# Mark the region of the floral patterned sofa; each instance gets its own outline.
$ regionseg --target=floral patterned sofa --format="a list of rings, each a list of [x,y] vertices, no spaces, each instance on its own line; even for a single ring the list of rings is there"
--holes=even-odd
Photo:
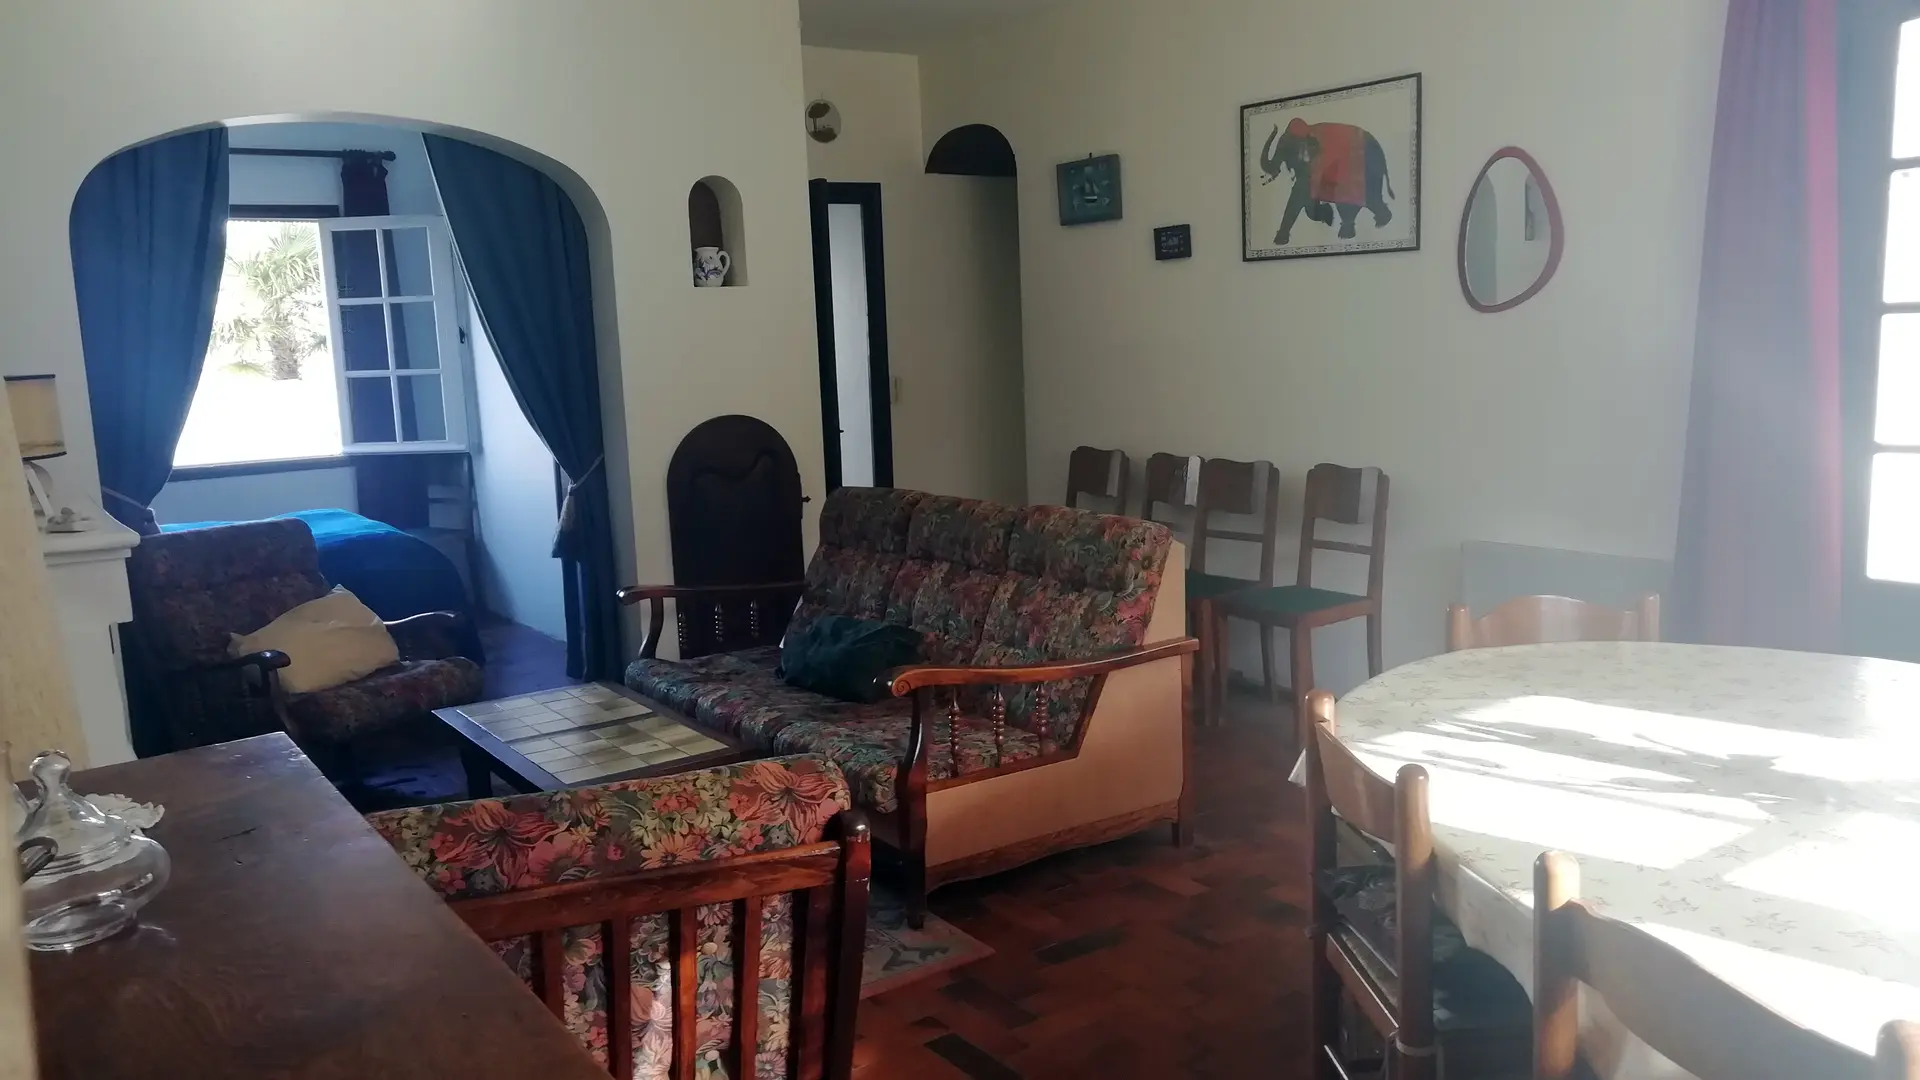
[[[625,682],[652,700],[769,753],[819,753],[842,767],[855,803],[870,813],[875,837],[902,855],[908,873],[909,913],[919,923],[927,890],[944,883],[994,873],[1064,849],[1111,840],[1157,822],[1172,822],[1177,843],[1191,822],[1186,767],[1188,689],[1194,640],[1185,636],[1182,578],[1163,569],[1184,564],[1169,530],[1149,522],[1057,507],[1017,507],[902,490],[845,488],[830,496],[821,512],[820,541],[803,582],[740,588],[635,587],[621,590],[623,603],[649,603],[646,637]],[[715,597],[791,597],[800,588],[788,633],[827,613],[886,620],[922,631],[926,663],[891,673],[891,697],[870,705],[833,700],[785,684],[777,676],[777,645],[671,661],[657,657],[667,599],[711,617],[727,610],[758,625],[785,612],[713,604]]]
[[[389,811],[370,815],[368,821],[479,936],[488,941],[615,1077],[645,1080],[687,1076],[774,1079],[805,1076],[849,1080],[861,972],[870,867],[868,833],[837,767],[819,757],[790,757],[592,787]],[[796,929],[795,896],[808,916]]]

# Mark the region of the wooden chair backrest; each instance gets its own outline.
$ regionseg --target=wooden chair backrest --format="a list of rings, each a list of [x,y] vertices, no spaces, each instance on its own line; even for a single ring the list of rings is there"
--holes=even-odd
[[[1309,472],[1303,503],[1297,584],[1311,586],[1314,553],[1320,549],[1363,555],[1368,559],[1367,597],[1378,600],[1382,591],[1386,521],[1390,485],[1388,476],[1381,470],[1320,463]],[[1349,526],[1369,525],[1371,537],[1365,542],[1321,538],[1317,527],[1321,520]],[[1376,474],[1371,503],[1365,505],[1367,473]]]
[[[1198,476],[1193,542],[1190,553],[1191,569],[1205,572],[1209,540],[1217,539],[1259,545],[1259,585],[1271,585],[1278,530],[1279,471],[1268,461],[1244,462],[1221,458],[1203,459]],[[1213,519],[1216,514],[1259,518],[1260,532],[1219,527]]]
[[[697,997],[698,907],[728,903],[732,908],[733,1025],[723,1057],[729,1076],[753,1077],[759,1036],[762,925],[767,902],[791,893],[794,942],[791,957],[788,1080],[850,1080],[865,938],[871,860],[870,829],[858,812],[842,812],[832,824],[830,841],[727,859],[692,863],[451,902],[450,907],[483,941],[530,939],[534,990],[564,1022],[563,931],[598,924],[606,973],[629,973],[634,919],[666,913],[673,1017],[670,1080],[694,1080],[700,1046]],[[633,1075],[632,978],[607,978],[607,1048],[609,1074],[625,1080]]]
[[[1434,1045],[1432,986],[1432,926],[1436,869],[1428,801],[1428,773],[1418,765],[1404,765],[1390,784],[1376,775],[1337,737],[1334,699],[1328,691],[1316,690],[1307,697],[1312,737],[1306,741],[1306,786],[1310,828],[1310,874],[1336,866],[1334,814],[1361,832],[1394,846],[1398,932],[1395,971],[1399,979],[1399,995],[1392,1010],[1402,1044],[1415,1048]],[[1315,890],[1315,923],[1323,925],[1329,916]]]
[[[1649,594],[1632,610],[1623,611],[1560,596],[1528,596],[1510,600],[1477,619],[1465,605],[1452,605],[1448,615],[1447,649],[1451,652],[1472,648],[1565,642],[1623,641],[1660,641],[1660,598]]]
[[[1535,903],[1534,1080],[1574,1080],[1578,1072],[1579,986],[1584,984],[1601,997],[1612,1014],[1640,1040],[1700,1080],[1746,1080],[1818,1078],[1822,1080],[1868,1080],[1876,1075],[1875,1065],[1859,1053],[1793,1023],[1708,972],[1685,953],[1643,929],[1597,913],[1579,900],[1579,867],[1569,855],[1549,851],[1535,862]]]
[[[1116,500],[1112,513],[1127,514],[1127,499],[1130,476],[1130,460],[1123,451],[1097,448],[1083,445],[1075,448],[1070,454],[1065,505],[1070,508],[1079,508],[1078,497],[1084,494],[1099,498]]]
[[[1195,507],[1198,497],[1190,497],[1188,490],[1188,473],[1197,468],[1198,458],[1157,451],[1149,457],[1144,470],[1144,497],[1141,509],[1141,518],[1163,524],[1174,525],[1178,523],[1165,516],[1160,516],[1158,508],[1163,505],[1174,508]]]

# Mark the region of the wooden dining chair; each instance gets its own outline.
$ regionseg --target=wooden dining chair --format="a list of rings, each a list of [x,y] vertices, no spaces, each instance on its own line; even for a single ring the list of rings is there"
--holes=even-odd
[[[1452,605],[1448,612],[1447,651],[1502,646],[1571,642],[1632,641],[1660,641],[1660,599],[1656,594],[1643,597],[1635,609],[1623,611],[1560,596],[1535,595],[1512,599],[1477,619],[1465,605]]]
[[[1202,646],[1197,661],[1202,687],[1200,699],[1202,722],[1217,722],[1223,714],[1230,654],[1227,626],[1216,601],[1242,589],[1272,586],[1278,528],[1279,472],[1270,461],[1244,462],[1221,458],[1183,458],[1169,454],[1156,454],[1149,460],[1143,517],[1178,528],[1179,509],[1190,506],[1192,523],[1186,584],[1189,627]],[[1256,578],[1246,578],[1209,572],[1208,564],[1215,540],[1258,545]],[[1263,671],[1269,687],[1273,678],[1272,628],[1260,627]],[[1260,531],[1226,527],[1215,518],[1229,516],[1255,518]]]
[[[1920,1023],[1897,1019],[1886,1024],[1879,1030],[1876,1058],[1876,1071],[1874,1080],[1920,1080]]]
[[[1245,619],[1266,628],[1286,628],[1290,638],[1290,690],[1298,723],[1304,724],[1307,696],[1314,687],[1312,632],[1316,628],[1358,618],[1365,618],[1368,676],[1381,673],[1381,607],[1389,485],[1388,475],[1376,468],[1356,468],[1324,463],[1315,466],[1308,475],[1303,503],[1298,566],[1295,584],[1243,590],[1220,599],[1221,616]],[[1366,594],[1362,595],[1317,588],[1312,584],[1315,554],[1322,551],[1359,555],[1367,559]],[[1320,533],[1322,523],[1367,529],[1366,540],[1340,539]],[[1270,675],[1266,687],[1270,701],[1277,695]]]
[[[1550,851],[1536,860],[1534,899],[1535,946],[1534,1037],[1534,1080],[1573,1080],[1583,1074],[1578,1060],[1579,986],[1589,987],[1623,1026],[1651,1048],[1701,1080],[1895,1080],[1920,1077],[1913,1064],[1919,1043],[1914,1025],[1897,1021],[1882,1028],[1875,1060],[1789,1021],[1707,971],[1681,950],[1641,928],[1599,914],[1579,899],[1579,870],[1572,856]]]
[[[1122,450],[1111,450],[1082,445],[1075,448],[1070,454],[1066,497],[1064,505],[1070,508],[1082,508],[1078,501],[1081,495],[1113,500],[1112,514],[1127,514],[1127,500],[1130,475],[1130,460]]]
[[[1489,957],[1467,948],[1457,929],[1438,911],[1433,894],[1437,875],[1428,805],[1428,774],[1419,765],[1402,765],[1391,784],[1371,772],[1337,736],[1333,696],[1322,690],[1309,694],[1305,781],[1309,821],[1311,1030],[1316,1080],[1336,1080],[1372,1064],[1342,1060],[1342,992],[1386,1046],[1385,1075],[1401,1080],[1433,1080],[1442,1075],[1521,1076],[1526,1070],[1530,1014],[1524,990]],[[1336,820],[1393,849],[1391,865],[1339,866]]]

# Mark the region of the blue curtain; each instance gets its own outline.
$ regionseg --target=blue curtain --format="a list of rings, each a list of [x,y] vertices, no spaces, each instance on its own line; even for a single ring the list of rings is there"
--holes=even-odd
[[[553,552],[562,562],[569,676],[589,679],[616,678],[622,665],[609,501],[603,457],[603,435],[590,263],[585,229],[573,201],[543,172],[499,153],[457,140],[426,134],[425,141],[444,208],[483,323],[497,351],[505,378],[526,416],[569,481]]]
[[[145,533],[156,531],[148,507],[171,473],[173,454],[196,388],[210,336],[225,253],[225,226],[228,215],[228,131],[216,128],[173,136],[124,151],[97,165],[82,183],[70,215],[70,245],[103,503],[112,516]]]

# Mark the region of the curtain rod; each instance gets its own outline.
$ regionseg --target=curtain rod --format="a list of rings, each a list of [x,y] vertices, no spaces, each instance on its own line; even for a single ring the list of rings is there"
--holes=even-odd
[[[352,153],[371,153],[385,161],[394,161],[398,155],[392,151],[373,152],[368,151],[289,149],[238,147],[230,147],[229,155],[296,157],[325,158],[343,158]]]

